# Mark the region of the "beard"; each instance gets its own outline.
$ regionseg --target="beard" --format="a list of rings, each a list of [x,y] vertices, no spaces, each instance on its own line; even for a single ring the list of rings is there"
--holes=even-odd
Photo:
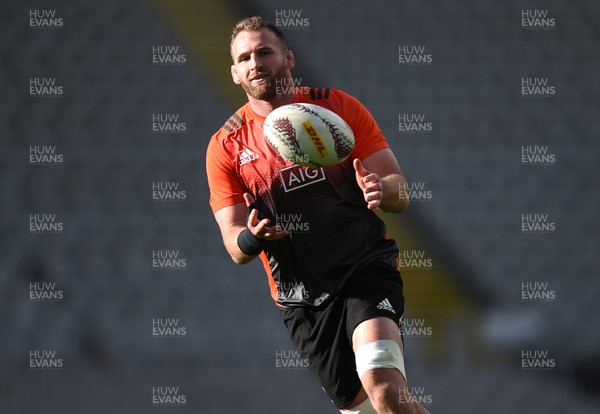
[[[278,94],[278,90],[277,85],[284,85],[283,79],[285,79],[287,75],[287,70],[284,62],[283,61],[281,67],[272,75],[267,72],[258,72],[268,74],[270,76],[264,79],[264,82],[258,85],[252,84],[252,81],[241,82],[242,89],[250,96],[255,99],[266,101],[273,100]]]

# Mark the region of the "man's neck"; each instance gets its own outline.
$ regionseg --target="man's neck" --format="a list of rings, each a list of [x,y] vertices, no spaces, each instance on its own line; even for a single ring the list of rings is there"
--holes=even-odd
[[[261,100],[248,96],[248,100],[250,105],[252,109],[257,115],[265,117],[275,109],[281,106],[288,104],[293,103],[295,95],[289,95],[278,95],[273,99],[269,101]]]

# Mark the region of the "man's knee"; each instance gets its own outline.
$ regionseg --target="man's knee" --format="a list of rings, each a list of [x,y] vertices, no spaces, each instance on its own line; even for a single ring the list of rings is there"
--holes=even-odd
[[[373,382],[368,386],[369,390],[368,391],[372,404],[376,408],[378,412],[395,412],[399,405],[399,388],[390,382],[388,381]]]
[[[358,348],[355,352],[357,372],[375,410],[380,413],[392,413],[405,412],[400,406],[399,394],[401,386],[405,384],[405,369],[403,356],[399,346],[394,340],[379,340],[374,342],[366,344]]]

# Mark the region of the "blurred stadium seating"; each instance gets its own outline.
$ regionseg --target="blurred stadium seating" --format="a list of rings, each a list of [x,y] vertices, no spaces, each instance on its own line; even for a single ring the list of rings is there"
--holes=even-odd
[[[409,380],[432,397],[431,412],[458,413],[470,412],[597,413],[600,333],[595,301],[600,298],[597,213],[600,209],[596,180],[600,163],[598,106],[600,66],[598,20],[600,8],[596,2],[538,1],[448,1],[443,3],[362,1],[294,2],[289,0],[219,1],[10,1],[1,5],[0,200],[0,413],[118,412],[148,413],[154,386],[176,385],[189,397],[186,407],[160,407],[161,412],[267,413],[337,412],[306,370],[277,370],[275,352],[293,349],[268,294],[266,278],[258,263],[236,267],[226,254],[208,204],[203,156],[210,137],[244,99],[228,80],[228,32],[239,17],[258,14],[275,21],[277,10],[299,10],[310,22],[308,27],[283,29],[299,64],[293,74],[307,86],[340,88],[358,97],[376,117],[410,181],[423,182],[432,192],[432,201],[415,201],[401,218],[384,216],[401,247],[424,249],[434,262],[433,270],[403,272],[407,293],[407,316],[425,319],[433,328],[432,338],[406,338]],[[557,88],[557,96],[547,99],[523,98],[520,93],[521,77],[547,76]],[[61,372],[28,370],[30,349],[54,349],[66,362]],[[520,25],[521,10],[544,8],[558,20],[555,30],[523,30]],[[546,349],[558,362],[552,371],[520,370],[521,350]],[[28,97],[29,77],[55,77],[65,92],[62,98]],[[547,145],[556,156],[555,166],[523,166],[521,145]],[[521,234],[521,214],[546,213],[558,228],[553,234]],[[398,65],[398,45],[423,45],[434,58],[431,66]],[[29,214],[54,213],[65,226],[60,234],[29,234]],[[434,127],[430,134],[408,134],[397,131],[400,113],[423,113]],[[52,9],[65,20],[62,29],[30,29],[28,17],[31,9]],[[61,166],[28,165],[29,147],[51,145],[65,157]],[[152,47],[177,44],[188,59],[184,65],[152,65]],[[184,338],[152,338],[152,320],[177,317],[188,332]],[[152,114],[176,113],[187,126],[187,133],[152,133]],[[547,282],[556,300],[530,303],[521,301],[521,282]],[[188,261],[184,270],[152,269],[153,250],[175,250]],[[158,181],[176,182],[188,195],[183,202],[152,200],[152,183]],[[29,284],[51,282],[65,293],[60,302],[31,302]]]

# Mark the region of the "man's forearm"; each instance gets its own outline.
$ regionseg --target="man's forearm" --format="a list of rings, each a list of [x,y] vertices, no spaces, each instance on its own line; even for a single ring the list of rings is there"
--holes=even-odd
[[[407,182],[405,178],[402,174],[395,173],[382,177],[380,177],[382,185],[382,197],[380,205],[380,209],[385,212],[396,213],[400,213],[406,209],[409,203],[409,200],[407,190]]]
[[[236,226],[228,229],[227,234],[223,234],[223,238],[226,249],[233,261],[237,264],[244,264],[248,263],[258,256],[254,255],[249,255],[243,252],[238,245],[237,239],[239,235],[245,228],[241,226]]]

